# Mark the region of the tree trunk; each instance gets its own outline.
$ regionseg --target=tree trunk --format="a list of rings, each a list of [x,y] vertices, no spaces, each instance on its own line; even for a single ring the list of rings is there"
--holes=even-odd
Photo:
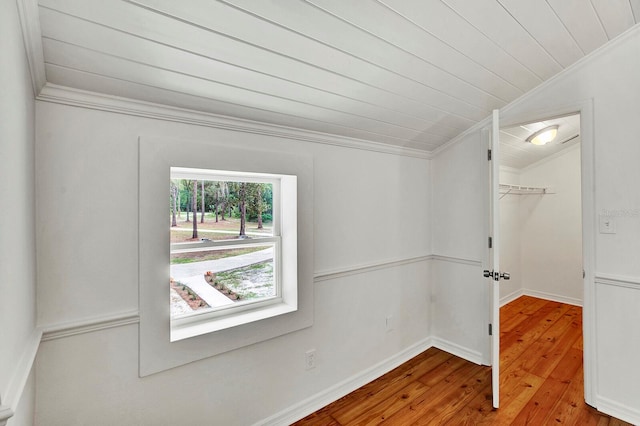
[[[177,196],[176,194],[177,202],[177,217],[180,218],[181,218],[181,203],[180,188],[180,184],[178,184],[178,185],[176,188]]]
[[[191,205],[191,201],[189,198],[187,201],[187,207],[186,214],[187,212],[186,222],[190,222],[190,217]]]
[[[194,180],[193,183],[193,196],[192,200],[193,220],[193,227],[192,238],[198,238],[197,223],[197,197],[198,185],[196,180]]]
[[[215,222],[218,223],[218,204],[216,204],[215,207]]]
[[[240,212],[240,231],[239,235],[241,236],[245,236],[246,235],[245,231],[246,221],[246,205],[245,201],[240,201],[240,206],[239,204]]]
[[[176,210],[177,212],[177,193],[178,191],[176,186],[172,184],[171,188],[173,204],[172,209],[172,227],[176,227],[177,225]]]
[[[240,183],[239,199],[240,221],[240,231],[239,236],[246,236],[245,230],[246,220],[246,183]]]
[[[204,179],[201,183],[201,217],[200,222],[203,223],[204,223],[205,208],[205,198],[204,183]]]
[[[259,229],[263,229],[262,216],[263,205],[262,200],[262,185],[258,183],[257,192],[257,202],[258,210],[257,214],[258,218],[257,219],[258,223],[257,228]]]

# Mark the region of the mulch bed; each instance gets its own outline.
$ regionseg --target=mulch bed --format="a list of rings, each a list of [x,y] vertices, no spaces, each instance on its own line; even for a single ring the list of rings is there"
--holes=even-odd
[[[171,279],[170,282],[171,288],[175,290],[185,302],[187,302],[192,309],[196,310],[210,307],[204,300],[202,300],[194,291],[190,291],[189,287],[185,285]]]

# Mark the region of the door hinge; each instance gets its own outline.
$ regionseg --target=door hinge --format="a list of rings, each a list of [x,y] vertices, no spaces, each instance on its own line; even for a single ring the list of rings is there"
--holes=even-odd
[[[488,161],[491,161],[492,159],[492,151],[490,148],[488,151]]]
[[[490,324],[492,323],[488,324],[488,333],[490,336],[493,335],[492,330],[492,324]]]
[[[490,237],[492,236],[488,237],[488,248],[492,248],[492,237]]]

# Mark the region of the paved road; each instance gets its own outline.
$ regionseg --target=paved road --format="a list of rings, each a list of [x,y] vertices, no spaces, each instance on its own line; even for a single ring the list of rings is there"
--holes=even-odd
[[[172,277],[176,279],[198,275],[202,276],[207,271],[211,271],[216,273],[264,262],[273,258],[273,248],[268,248],[263,250],[237,256],[208,261],[171,265],[170,269]]]
[[[204,272],[211,271],[215,273],[236,269],[254,264],[261,263],[273,259],[273,248],[266,249],[242,255],[214,260],[184,264],[171,265],[170,270],[171,275],[175,280],[187,285],[201,298],[211,307],[217,307],[234,304],[233,301],[215,289],[208,283],[204,280]],[[176,312],[183,313],[185,309],[176,299],[174,308]]]

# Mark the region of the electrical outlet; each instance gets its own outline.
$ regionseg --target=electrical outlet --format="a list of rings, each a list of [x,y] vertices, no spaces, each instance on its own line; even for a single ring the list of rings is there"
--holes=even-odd
[[[393,330],[393,317],[394,316],[390,315],[386,317],[386,331],[389,332]]]
[[[308,370],[312,369],[316,367],[316,350],[314,349],[310,349],[312,350],[308,350],[305,354],[305,369]]]

